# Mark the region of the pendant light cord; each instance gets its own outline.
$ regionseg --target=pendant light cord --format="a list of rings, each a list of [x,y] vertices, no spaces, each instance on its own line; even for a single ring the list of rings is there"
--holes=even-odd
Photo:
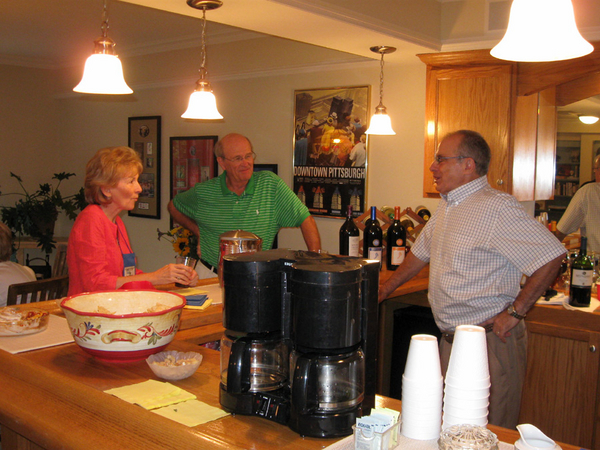
[[[101,36],[106,39],[107,35],[109,26],[108,23],[108,0],[104,0],[101,29]]]
[[[207,74],[207,70],[205,69],[206,61],[206,16],[205,18],[206,12],[206,7],[201,8],[203,12],[202,21],[201,47],[202,55],[201,68],[200,70],[203,77]]]
[[[380,102],[378,103],[382,104],[383,95],[384,75],[384,52],[381,52],[380,71]]]

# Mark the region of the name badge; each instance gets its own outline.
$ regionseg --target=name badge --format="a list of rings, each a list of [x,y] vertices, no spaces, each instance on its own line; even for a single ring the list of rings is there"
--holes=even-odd
[[[135,253],[130,253],[128,254],[123,254],[124,268],[123,272],[123,276],[131,276],[136,274],[136,268]]]

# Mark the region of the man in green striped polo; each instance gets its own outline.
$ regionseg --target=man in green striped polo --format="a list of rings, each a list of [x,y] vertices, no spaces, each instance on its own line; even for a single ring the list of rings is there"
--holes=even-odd
[[[188,191],[179,194],[168,204],[168,209],[174,220],[199,236],[199,245],[198,252],[204,265],[214,272],[219,263],[219,237],[223,232],[241,229],[258,235],[263,241],[262,250],[271,249],[275,236],[281,227],[299,227],[309,251],[320,251],[321,247],[320,236],[314,219],[310,214],[307,208],[287,185],[274,173],[266,171],[254,172],[254,160],[256,156],[249,139],[239,134],[233,133],[225,136],[215,146],[215,155],[219,164],[224,171],[220,176],[196,185]]]

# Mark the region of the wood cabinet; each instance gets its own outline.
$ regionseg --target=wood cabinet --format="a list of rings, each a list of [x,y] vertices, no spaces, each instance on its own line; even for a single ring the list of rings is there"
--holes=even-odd
[[[492,158],[488,174],[490,185],[495,188],[513,194],[520,200],[550,199],[553,193],[556,122],[555,93],[552,88],[524,96],[517,96],[518,63],[499,60],[490,56],[488,50],[418,55],[427,66],[425,159],[424,176],[424,197],[438,197],[429,167],[440,141],[447,133],[461,129],[472,129],[482,134],[492,149]],[[538,167],[552,169],[536,171]]]
[[[534,307],[527,316],[528,338],[528,357],[527,374],[523,392],[519,423],[532,423],[554,439],[589,449],[600,449],[600,421],[598,407],[600,403],[599,371],[600,367],[600,315],[565,310],[560,307]]]

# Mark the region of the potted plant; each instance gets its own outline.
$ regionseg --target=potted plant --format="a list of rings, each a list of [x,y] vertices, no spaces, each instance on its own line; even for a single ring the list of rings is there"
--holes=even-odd
[[[63,197],[59,189],[61,182],[75,175],[74,173],[55,173],[52,179],[59,181],[55,187],[49,183],[40,184],[38,189],[30,194],[23,185],[21,177],[11,172],[10,176],[16,179],[21,187],[22,192],[4,193],[0,192],[0,196],[15,195],[20,197],[13,206],[0,206],[2,220],[13,232],[15,236],[28,235],[37,241],[38,245],[44,252],[49,253],[55,248],[54,233],[54,225],[59,213],[63,210],[69,219],[74,220],[78,212],[87,205],[82,187],[76,194]]]

